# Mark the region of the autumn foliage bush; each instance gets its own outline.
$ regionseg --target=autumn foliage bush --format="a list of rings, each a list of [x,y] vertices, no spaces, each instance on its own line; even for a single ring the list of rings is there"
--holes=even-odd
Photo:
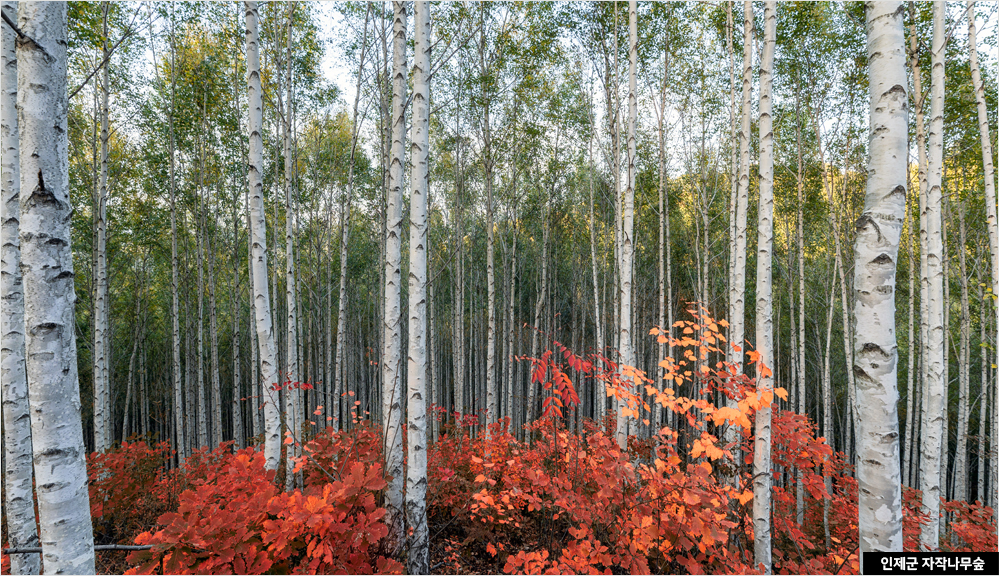
[[[226,446],[195,461],[196,474],[188,480],[191,487],[180,494],[177,512],[168,512],[159,518],[160,529],[141,533],[134,542],[152,545],[152,549],[130,553],[129,560],[135,566],[129,573],[213,574],[236,573],[399,573],[402,565],[380,553],[379,545],[387,533],[385,510],[377,505],[377,495],[386,485],[382,467],[371,448],[378,443],[375,429],[366,425],[346,434],[327,429],[303,447],[306,454],[320,454],[319,458],[304,457],[297,464],[306,480],[304,489],[285,493],[276,488],[273,471],[265,470],[263,452],[249,448],[230,454]]]

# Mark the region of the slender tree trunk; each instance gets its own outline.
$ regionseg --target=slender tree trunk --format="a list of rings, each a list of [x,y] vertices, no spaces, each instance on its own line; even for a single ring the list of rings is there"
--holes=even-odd
[[[38,547],[33,481],[31,428],[25,362],[25,320],[24,297],[20,263],[19,222],[20,218],[19,195],[20,186],[17,100],[18,90],[16,40],[14,31],[5,24],[0,30],[0,102],[0,193],[0,299],[4,304],[0,310],[0,348],[4,349],[0,361],[0,381],[2,385],[3,445],[4,453],[4,500],[8,545],[12,547]],[[38,554],[11,554],[11,574],[38,574],[41,567]],[[4,15],[12,21],[17,21],[18,3],[5,0],[0,7]]]
[[[855,315],[854,372],[856,376],[858,422],[857,465],[860,554],[873,551],[902,551],[902,509],[898,438],[897,385],[894,292],[897,251],[905,207],[907,114],[904,39],[901,2],[867,2],[866,9],[870,87],[870,155],[864,212],[857,221],[854,277]]]
[[[595,227],[594,204],[594,189],[593,174],[595,167],[593,160],[593,140],[596,134],[594,129],[587,141],[587,159],[589,186],[589,225],[591,266],[593,286],[594,321],[596,343],[595,348],[598,354],[604,354],[604,341],[602,313],[600,303],[600,295],[598,275],[597,248],[597,240]],[[603,422],[603,418],[606,411],[606,391],[604,381],[596,379],[594,418],[599,422]],[[592,102],[589,109],[591,124],[595,126],[595,117]]]
[[[980,362],[981,369],[979,401],[979,424],[977,444],[977,483],[976,500],[984,504],[988,499],[985,494],[986,461],[987,455],[985,446],[988,399],[989,400],[988,379],[989,373],[988,364],[991,359],[988,355],[986,345],[986,327],[988,318],[985,305],[980,305],[980,321],[979,338],[981,355]],[[980,287],[979,292],[979,301],[984,303],[985,291]]]
[[[233,287],[231,299],[233,321],[232,338],[233,348],[232,421],[233,438],[236,450],[246,447],[246,434],[244,426],[243,411],[243,403],[245,399],[242,389],[241,360],[241,343],[242,337],[240,325],[241,309],[241,284],[239,272],[239,249],[238,204],[238,186],[234,186],[232,217],[233,225]],[[234,106],[238,116],[239,105]]]
[[[727,287],[729,291],[727,306],[729,321],[734,316],[732,306],[731,291],[735,285],[736,228],[738,200],[739,172],[738,142],[739,138],[736,116],[737,103],[736,96],[736,65],[734,49],[734,0],[725,2],[726,20],[726,45],[729,67],[729,109],[730,139],[729,145],[730,151],[730,186],[728,206],[729,217],[728,222],[729,230],[728,247]],[[726,431],[726,441],[730,442],[735,439],[735,431],[730,433]],[[734,482],[739,482],[737,477]]]
[[[262,377],[261,394],[264,416],[264,452],[267,470],[276,470],[279,464],[281,448],[278,394],[274,387],[279,383],[269,294],[267,288],[266,224],[264,211],[262,174],[263,158],[261,89],[258,36],[258,14],[256,2],[246,1],[245,7],[247,76],[249,107],[249,144],[248,179],[250,194],[250,219],[248,226],[252,235],[252,280],[255,314],[256,335],[258,340]]]
[[[629,81],[628,104],[628,149],[627,182],[622,205],[623,219],[622,223],[621,250],[619,348],[621,352],[621,365],[635,367],[636,362],[632,334],[633,330],[632,305],[634,259],[634,196],[636,179],[637,159],[636,123],[637,119],[637,0],[629,0]],[[619,399],[617,419],[617,441],[622,450],[626,448],[628,436],[637,431],[637,423],[635,419],[636,408],[632,409]],[[632,377],[622,374],[622,381],[636,393],[639,392],[637,384]]]
[[[204,244],[206,221],[205,215],[204,196],[205,153],[202,138],[205,131],[205,110],[207,102],[203,103],[200,131],[198,139],[199,149],[199,165],[197,193],[196,238],[197,281],[196,289],[197,293],[197,322],[196,335],[197,339],[196,360],[197,396],[197,428],[198,448],[209,447],[206,391],[204,383],[204,269],[205,251]]]
[[[209,328],[210,332],[209,350],[211,366],[212,434],[210,444],[212,448],[216,447],[223,441],[222,432],[222,410],[220,374],[221,370],[218,351],[218,335],[217,308],[215,290],[215,249],[210,230],[207,226],[205,241],[207,245],[208,257]],[[217,211],[209,199],[209,212],[216,215]]]
[[[797,196],[797,205],[796,228],[799,303],[797,325],[797,334],[798,340],[796,364],[797,364],[797,392],[798,414],[807,415],[807,406],[805,328],[806,297],[805,292],[805,264],[803,222],[804,218],[803,208],[804,204],[804,196],[803,151],[801,133],[800,102],[800,85],[795,77],[795,127],[797,162],[796,184]],[[796,469],[796,511],[798,524],[802,526],[804,518],[804,485],[802,481],[800,469]],[[792,301],[794,300],[794,290],[789,285],[789,294]],[[794,322],[792,304],[792,327]],[[831,435],[827,438],[832,439]]]
[[[426,510],[427,470],[427,407],[425,401],[427,393],[427,344],[426,339],[427,317],[427,217],[429,130],[429,73],[430,63],[429,2],[414,2],[414,20],[413,111],[411,147],[410,242],[408,365],[408,422],[407,437],[408,459],[406,493],[407,526],[410,531],[407,560],[407,571],[412,574],[424,574],[429,572],[429,546]]]
[[[507,322],[506,355],[503,360],[507,367],[505,385],[505,416],[509,418],[509,429],[514,430],[514,421],[513,417],[514,397],[513,387],[516,380],[513,376],[516,364],[513,353],[515,322],[516,287],[518,276],[518,264],[517,255],[518,233],[516,200],[514,200],[512,223],[512,242],[510,272],[510,281],[508,287],[509,302],[507,310]],[[514,173],[513,178],[514,196],[516,199],[517,169],[515,164],[513,168]]]
[[[100,170],[93,218],[96,240],[93,276],[95,289],[94,313],[93,368],[95,450],[101,452],[108,450],[112,445],[113,427],[109,426],[108,400],[110,391],[107,376],[106,340],[108,336],[108,298],[106,246],[107,228],[106,207],[107,201],[109,121],[109,77],[108,66],[104,66],[101,75],[100,108]],[[109,58],[108,19],[109,3],[102,6],[102,54],[104,59]]]
[[[490,424],[497,421],[498,411],[496,373],[496,317],[495,310],[496,298],[495,275],[495,241],[493,195],[494,165],[490,119],[490,106],[493,98],[485,84],[482,85],[482,96],[484,103],[482,119],[484,184],[486,195],[486,231],[487,235],[486,252],[487,315],[486,338],[486,372],[485,377],[486,407],[486,423]],[[485,5],[480,2],[480,36],[478,51],[481,77],[485,79],[491,71],[486,57],[488,28],[484,21]]]
[[[968,35],[970,65],[977,106],[980,136],[982,147],[983,166],[985,186],[986,212],[991,262],[991,286],[993,295],[999,294],[999,216],[997,212],[995,173],[993,161],[993,152],[990,139],[986,99],[980,72],[977,53],[974,5],[973,0],[968,1]],[[999,425],[995,416],[999,411],[999,394],[994,394],[993,417],[993,444],[990,452],[992,492],[999,486],[999,466],[996,466],[997,458],[996,439],[999,439]],[[999,327],[999,306],[993,300],[995,319]],[[993,362],[999,366],[999,345],[993,357]],[[999,507],[995,507],[995,523],[999,526]],[[987,395],[983,395],[983,404]]]
[[[760,167],[756,305],[756,344],[761,363],[757,367],[757,390],[761,395],[773,394],[773,382],[771,368],[774,364],[773,342],[772,265],[773,231],[773,146],[772,115],[772,74],[776,36],[776,1],[766,1],[764,20],[764,38],[760,72],[759,130],[760,134]],[[756,566],[761,566],[766,574],[772,574],[771,553],[771,497],[772,483],[771,460],[771,406],[766,406],[757,411],[755,419],[753,498],[754,556]]]
[[[930,520],[921,527],[920,543],[922,550],[938,550],[939,543],[941,483],[942,447],[946,441],[943,415],[946,408],[945,393],[947,369],[944,360],[945,332],[943,290],[944,286],[942,216],[942,188],[944,67],[944,2],[934,2],[934,30],[932,54],[931,113],[928,141],[927,203],[925,213],[928,245],[927,256],[927,269],[929,281],[928,299],[927,374],[925,408],[922,441],[921,476],[923,510]]]
[[[957,442],[954,469],[954,485],[952,489],[952,499],[958,501],[967,501],[967,446],[970,376],[970,307],[968,291],[968,274],[966,258],[967,237],[965,222],[965,206],[963,200],[959,206],[959,253],[961,303],[959,349],[959,396],[957,430]]]
[[[835,306],[837,271],[834,267],[832,271],[832,282],[829,293],[829,305],[827,310],[825,348],[823,360],[822,386],[823,406],[823,418],[822,433],[827,445],[835,449],[833,422],[832,413],[832,397],[830,372],[831,362],[832,332]],[[824,498],[823,503],[823,526],[826,548],[830,548],[829,511],[830,498]],[[827,492],[832,496],[832,479],[827,467],[823,466],[822,471],[824,484]]]
[[[171,277],[173,365],[173,403],[174,409],[175,447],[178,457],[178,466],[182,466],[188,453],[184,419],[183,394],[183,385],[181,371],[181,348],[179,294],[179,262],[177,238],[176,180],[175,155],[176,148],[174,126],[174,112],[176,104],[176,66],[175,27],[172,7],[171,11],[170,60],[171,73],[170,86],[171,94],[168,120],[169,136],[169,150],[170,162],[169,167],[171,223]]]
[[[122,437],[123,441],[129,437],[131,407],[133,400],[133,386],[135,371],[135,365],[144,328],[144,322],[140,323],[140,319],[142,308],[142,299],[141,301],[142,289],[136,295],[136,308],[135,319],[136,325],[132,351],[130,356],[127,380],[126,394],[122,430]]]
[[[17,41],[17,104],[20,152],[19,157],[19,234],[23,287],[25,350],[34,470],[38,505],[42,559],[46,573],[95,574],[95,561],[77,371],[74,274],[71,244],[67,114],[67,6],[61,3],[21,2],[18,8],[18,26],[31,41]]]
[[[532,333],[531,358],[539,358],[538,339],[538,334],[541,327],[541,314],[546,304],[548,288],[548,252],[549,232],[548,213],[550,209],[550,196],[545,203],[543,214],[543,231],[541,261],[541,284],[536,303]],[[534,422],[536,416],[535,411],[536,406],[538,384],[532,381],[528,383],[529,389],[525,414],[525,424]]]
[[[395,552],[401,551],[404,537],[403,527],[404,519],[403,489],[404,473],[402,430],[403,411],[400,352],[401,344],[401,241],[404,167],[406,79],[406,5],[402,2],[394,1],[393,53],[392,141],[385,235],[385,293],[383,305],[382,402],[384,429],[384,455],[386,463],[385,472],[393,478],[386,489],[384,506],[387,510],[386,523],[389,528],[389,549]]]
[[[292,173],[291,136],[293,107],[292,68],[292,20],[295,6],[292,2],[288,6],[286,42],[287,58],[285,65],[285,87],[287,91],[287,105],[283,107],[283,156],[284,164],[283,183],[285,199],[285,238],[286,268],[285,272],[286,310],[286,371],[281,376],[282,381],[287,383],[284,389],[284,408],[286,425],[296,442],[287,446],[286,469],[286,490],[291,491],[295,486],[295,459],[300,451],[295,447],[302,437],[301,420],[302,391],[298,382],[301,378],[298,362],[298,342],[297,291],[294,247],[295,243],[294,232],[295,207],[292,198]]]
[[[735,210],[734,243],[733,269],[729,291],[729,326],[730,362],[734,364],[735,374],[743,372],[743,349],[745,318],[745,280],[747,233],[746,228],[747,217],[749,180],[751,108],[754,29],[752,3],[746,0],[744,4],[744,50],[742,96],[742,120],[740,136],[740,153],[739,176],[734,206]],[[725,437],[726,444],[737,443],[737,431],[732,427],[727,427]],[[728,407],[736,408],[736,399],[727,398]],[[741,459],[738,448],[732,452],[736,462]],[[738,474],[728,480],[738,487]]]

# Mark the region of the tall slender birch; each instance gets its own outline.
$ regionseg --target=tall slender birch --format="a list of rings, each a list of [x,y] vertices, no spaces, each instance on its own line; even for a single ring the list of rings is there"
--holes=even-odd
[[[761,394],[773,393],[773,381],[771,368],[774,364],[773,340],[772,265],[773,231],[773,182],[772,75],[776,36],[776,2],[771,0],[765,3],[764,26],[764,39],[761,58],[760,73],[759,129],[760,136],[758,236],[756,302],[756,347],[761,359],[757,376],[757,391]],[[771,407],[766,405],[756,413],[755,424],[753,494],[754,562],[768,574],[772,574],[771,551],[771,496],[772,484],[771,461]]]
[[[70,219],[72,212],[69,185],[67,110],[67,6],[61,3],[21,2],[18,7],[18,24],[24,35],[17,43],[17,104],[20,152],[19,157],[19,234],[23,288],[26,369],[34,467],[43,563],[46,573],[94,574],[95,564],[78,378],[75,329],[75,294]]]
[[[944,362],[944,276],[943,265],[942,194],[944,67],[945,3],[939,0],[933,4],[934,28],[932,50],[930,119],[927,148],[928,158],[926,207],[928,299],[926,367],[926,391],[920,467],[923,511],[928,515],[929,521],[921,527],[920,544],[923,550],[937,550],[939,546],[941,482],[940,477],[942,449],[944,438],[945,383],[946,369]]]
[[[744,312],[747,233],[747,216],[749,181],[750,153],[751,106],[754,28],[752,2],[745,0],[744,5],[744,50],[742,88],[742,102],[739,159],[738,192],[736,196],[735,213],[734,269],[729,294],[730,307],[729,334],[731,361],[736,366],[736,373],[741,373],[743,364],[743,347],[745,324]]]
[[[629,0],[629,62],[627,180],[622,207],[623,216],[621,242],[620,301],[619,333],[622,366],[635,366],[635,355],[633,347],[633,336],[632,300],[634,261],[634,196],[636,179],[637,157],[636,125],[637,121],[637,0]],[[617,418],[617,440],[619,445],[623,450],[627,445],[627,436],[637,431],[634,415],[625,415],[625,405],[619,403]],[[625,376],[625,382],[633,379]]]
[[[970,66],[977,107],[983,161],[987,223],[991,261],[991,286],[993,295],[999,294],[999,214],[997,214],[997,202],[996,179],[993,161],[993,153],[989,131],[988,116],[983,82],[981,76],[977,52],[974,1],[968,0],[968,38]],[[999,435],[995,433],[999,428],[994,414],[999,414],[999,394],[994,394],[993,417],[993,443],[989,455],[991,463],[991,481],[993,494],[999,484],[999,466],[996,466],[997,458],[997,450],[995,440]],[[993,300],[995,319],[999,327],[999,306]],[[996,353],[992,362],[999,365],[999,347],[996,347]],[[999,506],[995,506],[995,522],[999,526]],[[986,401],[987,395],[983,394],[982,403]]]
[[[2,385],[3,445],[6,466],[4,472],[4,497],[8,542],[11,547],[38,547],[33,480],[31,430],[25,362],[24,299],[20,262],[19,221],[20,217],[19,194],[20,189],[17,104],[17,60],[14,30],[5,25],[0,28],[0,147],[0,293],[3,305],[0,309],[0,381]],[[35,554],[11,554],[11,574],[38,574],[40,569],[39,555]],[[4,15],[12,21],[17,20],[17,2],[5,0],[0,7]]]
[[[286,372],[281,375],[282,381],[294,383],[299,381],[301,377],[298,364],[298,333],[296,272],[294,247],[295,243],[294,232],[295,207],[292,196],[292,177],[293,163],[291,147],[291,137],[293,106],[292,63],[292,42],[294,3],[289,3],[286,28],[286,37],[285,88],[287,92],[287,104],[284,108],[283,129],[283,154],[284,166],[283,183],[285,198],[286,306]],[[302,390],[299,385],[292,384],[284,390],[286,425],[298,442],[302,439]],[[297,442],[287,446],[286,470],[286,490],[294,489],[295,480],[293,456],[298,456]]]
[[[404,1],[394,1],[393,34],[392,106],[391,117],[392,126],[385,236],[385,276],[383,310],[382,393],[382,412],[384,431],[385,472],[392,477],[385,491],[386,522],[389,529],[388,541],[390,550],[399,552],[403,543],[404,505],[403,501],[404,459],[402,436],[402,391],[400,355],[401,351],[401,250],[403,187],[405,152],[405,111],[407,74],[406,47],[406,27],[407,13]]]
[[[414,5],[414,49],[413,82],[410,195],[409,256],[410,262],[408,284],[409,292],[408,379],[408,404],[406,503],[407,525],[411,533],[408,547],[407,566],[409,574],[424,574],[429,572],[428,526],[426,512],[427,470],[427,418],[425,397],[427,393],[427,239],[428,154],[429,150],[429,79],[430,59],[429,2],[417,1]]]
[[[179,294],[179,264],[177,230],[176,187],[176,143],[174,125],[174,115],[176,104],[176,63],[175,24],[173,20],[173,6],[171,7],[170,56],[170,106],[168,116],[169,144],[169,178],[171,221],[171,289],[173,392],[173,409],[175,434],[174,445],[178,458],[178,464],[182,465],[188,452],[185,429],[183,402],[183,391],[181,361],[181,348]]]
[[[897,353],[894,294],[896,262],[906,197],[907,101],[903,20],[903,5],[898,1],[869,2],[865,3],[870,103],[869,165],[864,211],[856,223],[854,282],[855,355],[852,369],[856,376],[858,417],[857,454],[858,503],[860,554],[873,551],[902,551],[902,511],[897,408]]]
[[[276,470],[279,464],[281,448],[278,394],[274,387],[278,384],[277,353],[275,344],[267,279],[266,223],[264,210],[262,172],[263,162],[262,118],[262,96],[259,57],[258,30],[259,15],[256,2],[246,1],[245,6],[247,79],[249,109],[248,122],[249,144],[247,169],[249,192],[249,218],[248,227],[251,233],[251,265],[256,335],[258,341],[261,373],[261,401],[263,405],[265,467],[269,470]]]
[[[109,427],[108,398],[110,392],[107,374],[106,340],[108,336],[108,311],[107,256],[106,244],[107,232],[108,159],[109,151],[109,63],[102,67],[100,95],[100,154],[99,158],[100,168],[95,197],[93,220],[96,240],[93,276],[95,292],[93,311],[94,320],[93,341],[93,381],[94,399],[93,410],[95,450],[101,452],[108,450],[112,445],[113,427]],[[108,13],[111,3],[104,3],[102,7],[102,53],[105,60],[110,57],[110,45],[108,37]]]
[[[365,62],[368,51],[368,27],[371,14],[371,5],[369,2],[366,9],[363,35],[358,63],[355,91],[351,121],[351,136],[347,186],[341,208],[339,253],[340,261],[335,367],[335,380],[331,405],[327,407],[327,412],[331,411],[336,422],[334,426],[341,427],[340,416],[341,395],[344,391],[344,381],[345,373],[344,366],[346,339],[347,273],[348,248],[352,202],[355,180],[354,166],[359,137],[358,113]]]
[[[967,441],[969,409],[970,368],[970,308],[968,288],[969,280],[966,255],[967,237],[965,211],[965,204],[962,200],[958,207],[959,241],[958,248],[960,276],[960,295],[961,303],[958,365],[959,369],[959,391],[957,433],[957,442],[954,465],[952,499],[958,501],[965,501],[967,497]]]

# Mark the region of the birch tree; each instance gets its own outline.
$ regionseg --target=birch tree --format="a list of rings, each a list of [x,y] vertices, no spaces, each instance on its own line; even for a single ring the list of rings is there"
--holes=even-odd
[[[332,410],[333,416],[337,421],[335,426],[339,426],[341,395],[344,390],[344,350],[346,343],[347,269],[351,211],[355,180],[355,157],[358,146],[360,127],[358,121],[359,107],[365,62],[368,51],[368,27],[371,14],[371,5],[368,4],[365,14],[364,29],[358,63],[354,99],[351,120],[351,134],[347,184],[341,208],[341,214],[339,252],[340,262],[335,367],[335,380],[333,392],[332,406],[328,406],[327,411]]]
[[[109,404],[108,360],[106,356],[108,332],[108,292],[106,239],[107,235],[107,215],[106,211],[108,192],[109,95],[110,91],[108,65],[102,67],[101,78],[99,119],[100,127],[99,177],[95,194],[93,224],[96,240],[93,276],[95,291],[93,313],[94,319],[93,342],[93,380],[94,400],[93,409],[94,431],[94,449],[101,452],[108,450],[112,445],[113,427],[109,427]],[[110,2],[102,5],[102,54],[105,61],[110,57],[108,35],[108,14]]]
[[[979,129],[982,149],[987,224],[991,262],[991,286],[993,295],[999,294],[999,215],[997,215],[997,196],[992,146],[990,137],[986,99],[978,59],[974,4],[974,0],[968,0],[968,39],[970,66],[977,108]],[[999,436],[995,432],[997,425],[993,416],[993,443],[989,455],[991,463],[991,481],[993,493],[999,485],[999,469],[996,465],[997,455],[995,439]],[[999,413],[999,394],[994,394],[993,415]],[[994,309],[995,319],[999,326],[999,305]],[[999,526],[999,507],[995,507],[995,521]],[[999,366],[999,346],[993,362]],[[984,476],[983,466],[979,464],[979,477]],[[988,395],[983,393],[982,398],[983,408]],[[985,455],[980,451],[980,459]],[[985,500],[980,494],[979,499]]]
[[[302,440],[302,391],[299,385],[294,383],[300,379],[298,360],[298,349],[297,288],[296,283],[294,223],[295,211],[292,195],[292,174],[293,166],[291,136],[293,106],[292,63],[292,21],[295,7],[294,3],[288,3],[286,38],[285,87],[287,91],[287,106],[282,107],[283,119],[283,154],[284,166],[283,183],[285,199],[286,302],[286,373],[281,375],[283,381],[291,383],[284,391],[286,424],[296,440]],[[286,489],[290,491],[295,487],[295,464],[292,456],[298,456],[297,442],[287,446],[286,469]]]
[[[772,117],[772,77],[776,32],[776,2],[768,1],[765,6],[764,23],[764,38],[760,72],[760,100],[759,104],[760,158],[759,209],[756,302],[756,346],[761,362],[757,376],[757,390],[759,394],[773,393],[773,382],[771,368],[774,364],[773,342],[772,263],[773,233],[773,181],[774,169]],[[771,528],[770,524],[772,479],[771,472],[771,408],[767,405],[756,412],[755,423],[753,493],[754,556],[756,565],[764,570],[765,574],[772,574],[771,551]]]
[[[922,444],[920,467],[923,511],[929,516],[929,521],[921,527],[920,542],[922,550],[937,550],[939,545],[941,482],[941,451],[945,441],[943,424],[946,407],[945,391],[947,367],[944,362],[944,291],[942,205],[944,69],[945,3],[939,0],[933,4],[934,32],[932,50],[930,120],[927,149],[928,157],[926,208],[924,214],[927,236],[927,273],[928,279],[926,368]]]
[[[907,100],[902,3],[892,1],[874,2],[866,2],[866,24],[870,102],[870,124],[868,175],[864,209],[857,223],[854,276],[855,328],[853,371],[856,375],[858,424],[857,445],[858,512],[861,565],[865,551],[902,551],[902,511],[897,408],[897,353],[894,293],[897,254],[905,206],[907,131]]]
[[[429,75],[430,63],[429,2],[417,1],[414,5],[414,46],[411,155],[409,249],[410,268],[408,282],[409,294],[408,375],[408,405],[406,503],[407,525],[411,533],[408,546],[407,569],[410,574],[424,574],[429,572],[429,548],[426,509],[427,474],[427,407],[425,401],[427,390],[427,240],[428,153],[429,149]]]
[[[754,29],[752,2],[745,0],[744,5],[744,54],[743,65],[741,130],[739,134],[739,157],[738,192],[735,199],[735,234],[732,284],[729,290],[729,340],[731,348],[731,361],[735,366],[736,373],[741,373],[743,363],[744,317],[747,217],[749,180],[752,76]]]
[[[67,6],[61,3],[21,2],[18,8],[18,25],[24,35],[17,41],[17,103],[20,150],[19,159],[19,233],[23,287],[26,371],[42,557],[46,573],[94,574],[95,564],[76,356],[74,272],[71,246],[67,116]]]
[[[256,335],[259,347],[260,368],[262,377],[261,392],[264,416],[264,451],[267,470],[276,470],[279,464],[281,447],[278,396],[275,386],[278,382],[277,357],[272,321],[267,279],[266,225],[263,198],[262,166],[263,162],[262,118],[262,98],[259,57],[258,30],[259,17],[256,2],[245,2],[247,80],[249,108],[248,124],[249,150],[248,155],[249,217],[248,228],[251,234],[251,265]]]
[[[24,299],[20,262],[19,221],[20,217],[19,194],[20,189],[17,104],[17,59],[14,30],[3,24],[0,29],[0,167],[0,299],[3,303],[0,313],[0,380],[2,387],[3,445],[5,462],[4,479],[4,502],[9,546],[14,547],[39,547],[33,486],[31,430],[25,362]],[[39,556],[35,554],[15,554],[11,557],[11,574],[38,574],[40,567]],[[12,21],[17,19],[17,2],[4,1],[0,7],[4,15]]]
[[[404,2],[394,1],[393,50],[391,129],[391,143],[385,237],[385,276],[383,310],[382,391],[382,412],[384,432],[385,473],[392,477],[385,491],[386,524],[389,528],[388,539],[390,550],[397,552],[402,544],[403,532],[403,505],[404,459],[402,439],[402,387],[400,370],[401,336],[401,247],[404,164],[406,83],[407,79],[406,44],[406,7]]]
[[[632,338],[632,299],[634,260],[634,198],[637,161],[636,157],[637,145],[636,134],[637,112],[637,0],[629,0],[629,61],[627,181],[622,204],[623,215],[621,243],[620,300],[619,335],[622,366],[635,366],[635,357]],[[628,410],[623,403],[619,403],[617,419],[617,442],[622,449],[626,448],[628,435],[634,431],[630,429],[635,417],[629,417],[624,413]],[[625,376],[625,381],[635,384],[631,378]]]

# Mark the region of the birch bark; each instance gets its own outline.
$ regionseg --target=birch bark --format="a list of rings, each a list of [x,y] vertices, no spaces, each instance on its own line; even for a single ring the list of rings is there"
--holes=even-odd
[[[263,407],[264,443],[265,464],[267,470],[276,470],[279,464],[281,448],[278,394],[274,387],[278,382],[277,358],[267,281],[266,225],[263,198],[262,168],[263,164],[262,119],[262,97],[259,58],[258,29],[259,16],[256,2],[245,1],[247,78],[249,106],[248,129],[249,134],[248,185],[250,190],[248,227],[251,232],[252,255],[251,262],[256,334],[259,346],[261,377],[261,402]]]
[[[757,377],[757,390],[759,394],[773,393],[773,381],[770,367],[774,365],[773,340],[772,266],[773,228],[773,179],[772,74],[776,36],[776,2],[771,0],[765,3],[764,26],[764,38],[760,69],[760,99],[759,106],[760,154],[759,207],[756,303],[756,345],[760,358]],[[772,574],[771,549],[771,492],[772,488],[771,455],[771,406],[766,406],[757,411],[755,422],[753,493],[754,558],[757,567],[762,567],[765,574]]]
[[[872,551],[902,551],[902,509],[899,461],[897,405],[897,347],[895,338],[894,291],[897,254],[905,203],[907,131],[907,104],[904,40],[901,2],[866,2],[866,24],[870,87],[870,135],[867,189],[864,211],[856,223],[854,283],[855,352],[852,370],[856,376],[858,421],[857,464],[860,555]]]
[[[400,357],[401,351],[401,248],[403,188],[405,153],[405,110],[407,73],[406,50],[406,7],[404,2],[394,1],[393,56],[392,135],[385,233],[385,275],[383,312],[382,394],[385,470],[392,478],[385,492],[386,523],[389,527],[388,544],[393,553],[400,551],[403,544],[404,503],[403,498],[404,471],[402,433],[402,390]]]
[[[25,361],[25,316],[23,287],[20,263],[19,221],[20,217],[19,194],[20,189],[17,102],[17,60],[14,30],[5,25],[0,28],[0,147],[0,277],[0,299],[3,303],[0,313],[0,381],[2,385],[3,445],[6,466],[4,472],[4,492],[8,542],[11,547],[38,547],[33,480],[31,431]],[[38,554],[11,554],[11,574],[38,574],[41,567]],[[17,20],[17,2],[4,1],[0,8],[12,22]]]
[[[106,249],[107,221],[106,215],[108,166],[109,79],[108,66],[102,68],[100,98],[100,170],[96,193],[95,211],[93,215],[96,241],[93,277],[95,285],[94,310],[93,372],[94,401],[93,408],[95,451],[104,452],[110,448],[113,434],[108,425],[110,415],[107,410],[109,391],[107,376],[106,340],[108,336],[108,298]],[[108,11],[111,4],[105,3],[102,7],[102,52],[105,59],[109,58],[108,25]]]
[[[175,26],[173,22],[173,6],[171,10],[170,57],[171,77],[170,81],[171,87],[170,107],[168,119],[170,164],[169,165],[171,224],[171,276],[173,367],[173,404],[175,435],[175,448],[178,458],[178,466],[182,466],[188,453],[184,419],[181,356],[180,318],[179,301],[179,264],[177,230],[176,189],[176,162],[175,155],[176,147],[174,125],[174,114],[176,103],[176,73]]]
[[[288,7],[286,44],[285,85],[287,92],[287,105],[284,109],[283,132],[283,155],[284,165],[283,184],[285,197],[286,305],[286,373],[281,375],[283,381],[289,383],[284,389],[286,427],[293,433],[294,443],[287,445],[286,470],[286,489],[290,491],[295,487],[295,457],[299,456],[298,442],[302,440],[301,415],[302,391],[298,383],[301,378],[298,362],[298,342],[297,291],[294,247],[295,243],[294,230],[295,208],[292,197],[292,178],[293,162],[291,148],[291,137],[293,106],[292,64],[292,21],[295,5],[291,2]]]
[[[981,76],[977,52],[974,7],[974,0],[968,0],[968,35],[970,65],[977,106],[980,136],[981,141],[985,184],[986,215],[988,222],[989,245],[991,258],[991,286],[993,295],[999,294],[999,214],[997,214],[997,199],[996,181],[984,88]],[[999,484],[999,466],[996,466],[997,458],[997,449],[995,440],[999,437],[999,425],[996,421],[995,414],[999,413],[999,394],[994,394],[993,417],[993,442],[989,456],[991,463],[991,481],[993,494]],[[993,299],[995,319],[999,327],[999,307]],[[999,507],[995,507],[995,522],[999,526]],[[999,346],[992,362],[999,365]]]
[[[930,520],[921,527],[920,545],[923,550],[937,550],[939,546],[941,481],[944,411],[946,407],[944,393],[945,389],[946,367],[944,363],[944,297],[942,195],[944,64],[944,1],[935,1],[933,8],[934,31],[932,49],[931,88],[931,108],[927,150],[928,156],[926,212],[928,297],[926,368],[926,391],[922,441],[921,467],[922,507]]]
[[[411,156],[410,239],[408,366],[408,421],[407,438],[408,460],[406,494],[407,525],[411,533],[408,547],[407,566],[409,574],[424,574],[429,572],[428,526],[426,512],[427,470],[427,408],[425,400],[427,392],[427,294],[427,213],[429,133],[429,73],[430,63],[429,2],[417,1],[414,5],[414,48]]]
[[[746,228],[749,184],[751,108],[754,29],[752,2],[746,0],[744,4],[744,50],[742,92],[742,112],[740,138],[740,156],[738,186],[735,206],[734,249],[732,283],[729,292],[730,312],[729,327],[730,360],[735,366],[736,375],[742,372],[745,319],[744,306],[747,233]],[[734,431],[729,433],[732,438],[726,437],[727,443],[734,440]],[[735,400],[729,399],[730,407],[735,407]]]
[[[621,365],[635,367],[635,357],[632,334],[632,302],[634,255],[634,198],[636,178],[637,154],[636,126],[637,120],[637,0],[629,0],[629,62],[627,179],[622,206],[623,215],[621,241],[620,306],[620,328],[619,332],[621,357]],[[622,449],[627,448],[627,437],[637,430],[634,412],[619,402],[617,420],[617,442]],[[635,394],[639,392],[632,377],[622,376],[625,385],[633,387]],[[630,411],[631,415],[626,415],[624,411]]]
[[[960,314],[959,357],[959,394],[957,432],[957,443],[955,457],[952,493],[952,499],[958,501],[967,501],[967,456],[968,408],[970,380],[970,307],[968,289],[968,274],[966,256],[967,237],[965,217],[965,205],[962,201],[958,206],[959,220],[959,243],[958,247],[960,274],[961,307]]]
[[[67,6],[61,3],[21,2],[18,7],[18,24],[25,37],[17,39],[17,100],[19,139],[19,189],[21,268],[23,283],[26,371],[42,557],[46,573],[93,574],[95,563],[77,369],[73,259],[71,245],[67,113]]]

